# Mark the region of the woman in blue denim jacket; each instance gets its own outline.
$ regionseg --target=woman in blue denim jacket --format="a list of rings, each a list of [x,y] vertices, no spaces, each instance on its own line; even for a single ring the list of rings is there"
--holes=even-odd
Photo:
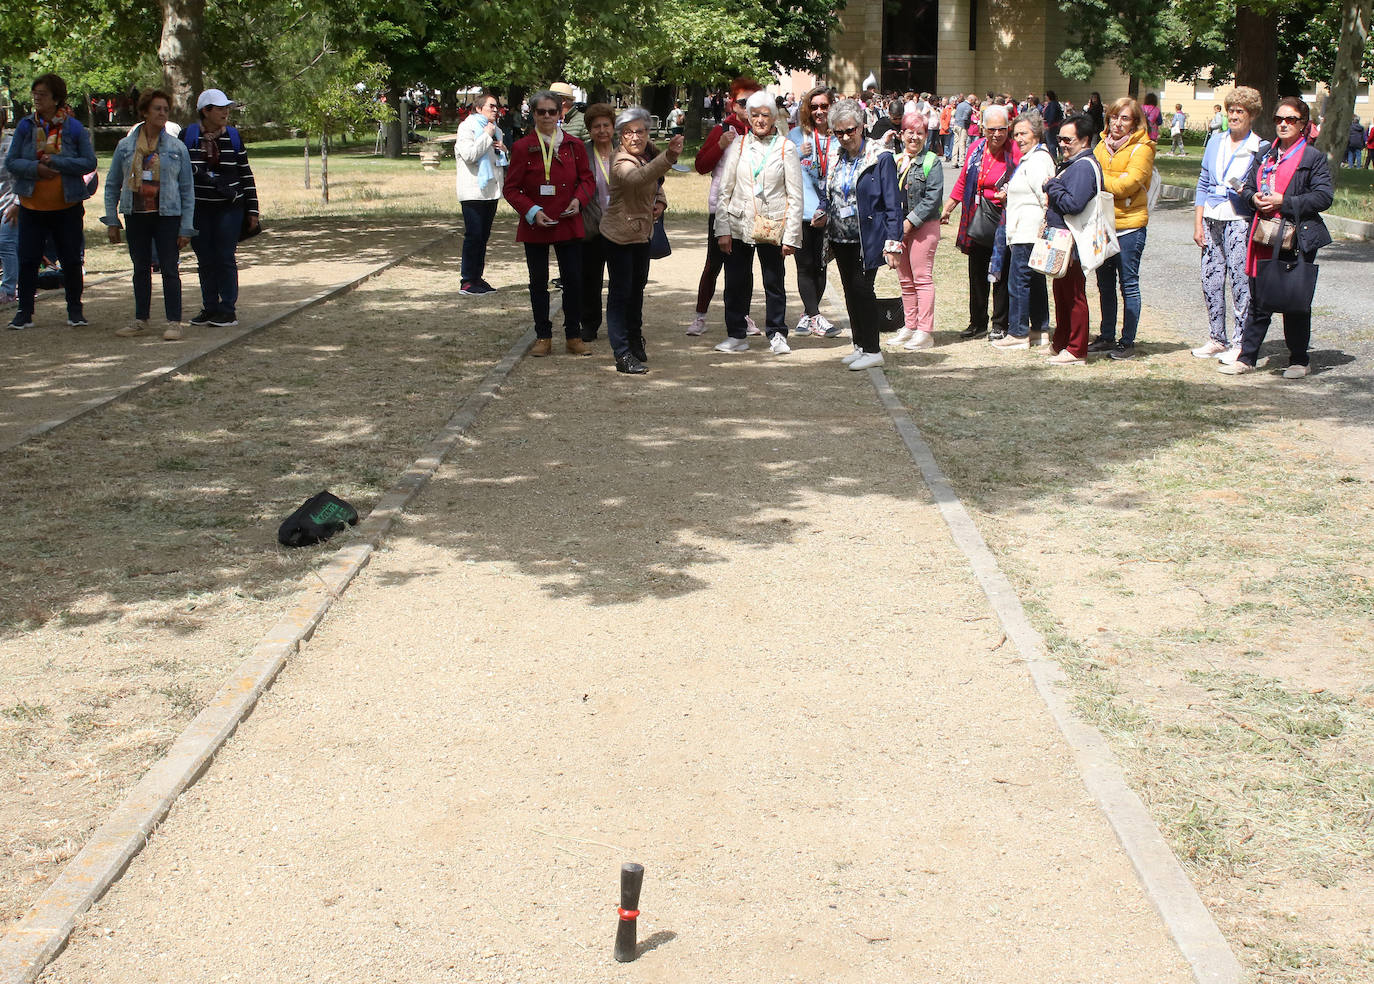
[[[72,115],[66,103],[68,86],[61,77],[50,73],[36,79],[31,88],[34,112],[18,122],[4,162],[19,200],[18,243],[19,262],[18,311],[9,325],[13,331],[33,327],[38,270],[48,236],[54,240],[63,274],[69,326],[84,326],[82,265],[84,202],[88,194],[84,176],[96,170],[96,158],[88,132]]]
[[[161,269],[166,325],[162,337],[170,342],[182,339],[182,292],[179,271],[179,253],[194,235],[194,187],[190,157],[185,145],[165,130],[170,108],[170,97],[160,90],[143,93],[137,106],[143,119],[117,146],[105,183],[105,222],[111,244],[120,242],[120,213],[126,217],[129,253],[133,263],[135,322],[114,332],[119,337],[135,337],[147,333],[151,302],[152,248],[156,244]]]

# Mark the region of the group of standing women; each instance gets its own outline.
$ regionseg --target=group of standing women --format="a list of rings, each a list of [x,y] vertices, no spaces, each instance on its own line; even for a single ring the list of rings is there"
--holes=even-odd
[[[105,181],[103,221],[111,243],[119,243],[124,230],[133,267],[135,321],[113,333],[128,338],[148,333],[151,302],[151,275],[155,263],[160,265],[166,323],[161,336],[170,342],[183,338],[179,250],[195,242],[204,307],[190,324],[235,325],[238,284],[235,251],[243,229],[256,227],[258,207],[252,173],[238,132],[227,124],[231,100],[212,88],[198,97],[199,120],[177,137],[168,128],[172,99],[159,89],[145,92],[137,103],[141,120],[116,147]],[[5,167],[13,182],[18,261],[17,310],[9,329],[33,328],[39,266],[50,241],[63,274],[68,326],[86,326],[83,305],[84,202],[94,190],[97,160],[88,131],[71,116],[64,79],[48,73],[35,80],[31,88],[33,112],[17,123],[5,155]]]

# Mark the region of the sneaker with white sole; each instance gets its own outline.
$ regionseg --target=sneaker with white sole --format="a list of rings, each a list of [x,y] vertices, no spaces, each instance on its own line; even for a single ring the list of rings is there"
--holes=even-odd
[[[933,349],[935,345],[932,332],[916,331],[910,341],[903,345],[903,350],[912,352]]]
[[[1283,370],[1282,377],[1286,379],[1296,379],[1303,378],[1309,375],[1310,369],[1308,365],[1302,365],[1294,364]]]
[[[724,353],[741,353],[749,351],[749,345],[746,339],[729,337],[715,346],[713,350]]]
[[[889,343],[895,347],[903,345],[912,339],[916,334],[915,330],[903,327],[893,335]]]
[[[840,336],[842,329],[828,321],[823,315],[817,315],[813,320],[813,333],[820,335],[822,337],[831,338]]]
[[[202,309],[188,321],[191,326],[204,326],[210,324],[212,317],[212,313],[206,309]]]
[[[182,325],[178,322],[167,322],[162,335],[163,340],[168,341],[178,341],[183,339],[183,332]]]
[[[73,327],[83,327],[89,325],[83,314],[77,313],[73,315],[69,314],[67,321],[67,325]]]
[[[847,365],[850,371],[859,371],[882,366],[885,360],[881,352],[874,353],[861,353],[860,357]]]
[[[999,350],[1023,350],[1029,348],[1029,340],[1028,336],[1016,336],[1008,334],[1008,335],[990,342],[990,346]]]
[[[1255,371],[1255,367],[1238,360],[1220,365],[1218,370],[1221,374],[1230,375],[1241,375],[1251,373]]]
[[[1218,361],[1223,365],[1229,365],[1234,364],[1241,351],[1240,345],[1236,345],[1228,349],[1217,357]]]
[[[239,323],[234,314],[229,314],[221,313],[212,317],[210,324],[215,327],[236,327]]]
[[[696,312],[692,321],[685,330],[685,334],[689,336],[700,336],[705,332],[706,326],[706,314],[702,312]]]
[[[1192,349],[1190,354],[1194,357],[1201,359],[1207,359],[1216,358],[1227,352],[1228,348],[1224,343],[1209,339],[1205,344],[1197,348]]]
[[[840,360],[842,364],[848,366],[865,354],[860,347],[856,346]]]
[[[803,316],[792,333],[799,336],[806,336],[812,334],[812,320],[811,316]]]
[[[764,334],[757,326],[751,316],[747,315],[745,316],[746,328],[746,336],[758,336]]]
[[[33,328],[35,324],[32,314],[17,313],[7,326],[9,330],[23,330]]]
[[[770,351],[774,354],[787,354],[792,351],[789,346],[785,335],[780,332],[776,332],[771,337],[769,341]]]
[[[148,332],[148,320],[136,320],[131,324],[116,330],[114,333],[117,337],[129,338],[144,335]]]

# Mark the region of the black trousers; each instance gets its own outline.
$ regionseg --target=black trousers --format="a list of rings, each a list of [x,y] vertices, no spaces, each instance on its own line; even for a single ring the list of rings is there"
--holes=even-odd
[[[798,289],[805,316],[812,317],[819,315],[819,303],[826,286],[826,266],[824,261],[825,229],[812,227],[809,222],[804,222],[802,230],[803,235],[801,246],[794,255],[797,274]]]
[[[762,273],[766,315],[766,333],[770,338],[777,332],[787,336],[785,274],[784,262],[780,246],[764,244],[752,245],[737,239],[732,242],[732,250],[725,258],[725,317],[727,332],[731,338],[746,338],[746,317],[749,313],[753,294],[753,262],[756,252]]]
[[[179,272],[179,253],[177,242],[181,216],[163,216],[156,213],[132,213],[125,216],[127,246],[133,265],[133,284],[136,320],[145,321],[149,319],[151,306],[151,279],[154,245],[160,262],[165,315],[168,322],[180,322],[182,318],[182,288]]]
[[[605,248],[608,282],[605,318],[608,338],[615,358],[620,359],[631,354],[630,342],[643,346],[643,301],[650,268],[649,242],[620,245],[606,240]]]
[[[861,245],[857,243],[831,243],[849,317],[854,344],[867,353],[880,353],[880,333],[874,285],[877,269],[864,269]]]
[[[1007,284],[1010,261],[1004,258],[1003,274],[996,283],[989,284],[988,275],[993,253],[992,248],[971,243],[968,255],[969,297],[969,327],[984,330],[989,328],[988,303],[990,291],[992,296],[992,330],[1007,332],[1009,319],[1009,298]]]
[[[580,239],[553,243],[563,287],[563,309],[565,334],[568,339],[581,339],[581,260],[583,243]],[[536,334],[538,338],[552,338],[548,284],[549,262],[549,244],[525,242],[524,246],[529,279],[529,291]]]
[[[84,206],[79,203],[63,209],[48,211],[30,209],[21,205],[19,210],[17,234],[18,274],[18,314],[33,316],[37,291],[37,278],[46,243],[50,235],[55,244],[63,278],[68,316],[73,319],[82,315],[84,234],[83,229]]]
[[[1260,349],[1271,325],[1273,312],[1261,309],[1255,302],[1256,292],[1256,278],[1250,277],[1249,282],[1251,302],[1247,321],[1243,331],[1239,360],[1251,366],[1257,365]],[[1308,365],[1310,361],[1309,352],[1311,333],[1312,314],[1310,309],[1302,312],[1283,313],[1283,330],[1292,365]],[[1307,255],[1307,262],[1315,262],[1315,252]]]
[[[603,320],[602,293],[605,283],[606,260],[604,239],[597,234],[583,241],[581,263],[582,276],[581,281],[581,335],[583,342],[597,339]]]

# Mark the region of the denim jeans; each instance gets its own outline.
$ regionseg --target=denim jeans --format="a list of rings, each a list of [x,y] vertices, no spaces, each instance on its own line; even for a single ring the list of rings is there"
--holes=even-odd
[[[1009,309],[1008,334],[1018,338],[1028,337],[1029,331],[1044,332],[1049,330],[1049,306],[1046,279],[1043,275],[1031,269],[1028,264],[1034,244],[1015,244],[1010,247],[1010,256],[1008,277]]]
[[[1142,306],[1139,274],[1141,258],[1145,247],[1147,230],[1143,227],[1117,233],[1121,252],[1104,263],[1096,272],[1100,300],[1101,318],[1100,334],[1106,342],[1116,341],[1117,310],[1117,284],[1119,279],[1121,296],[1124,302],[1121,341],[1127,345],[1134,345]]]
[[[467,283],[481,281],[484,273],[488,243],[498,205],[498,200],[463,200],[461,204],[464,226],[464,235],[460,271],[461,281]]]
[[[18,283],[18,314],[33,315],[37,289],[37,276],[44,249],[50,235],[53,239],[63,276],[68,318],[81,317],[83,285],[82,257],[84,245],[83,221],[85,208],[78,203],[62,210],[48,211],[34,210],[21,206],[18,225],[18,249],[20,264]]]
[[[630,342],[643,346],[642,319],[643,303],[650,267],[649,242],[621,244],[606,240],[605,253],[608,281],[605,318],[608,340],[617,359],[622,359],[631,354]]]
[[[17,216],[14,221],[6,222],[0,219],[0,293],[12,297],[17,295],[18,273],[18,221]]]
[[[180,322],[182,318],[182,291],[179,273],[179,255],[177,240],[181,220],[179,216],[165,216],[154,213],[134,213],[125,216],[126,235],[129,254],[133,263],[133,285],[135,305],[135,318],[141,321],[149,319],[151,304],[151,271],[155,244],[160,263],[165,314],[167,322]]]
[[[242,205],[220,206],[197,202],[193,220],[198,233],[191,241],[197,258],[203,309],[213,315],[235,315],[239,284],[235,257],[244,211]]]

